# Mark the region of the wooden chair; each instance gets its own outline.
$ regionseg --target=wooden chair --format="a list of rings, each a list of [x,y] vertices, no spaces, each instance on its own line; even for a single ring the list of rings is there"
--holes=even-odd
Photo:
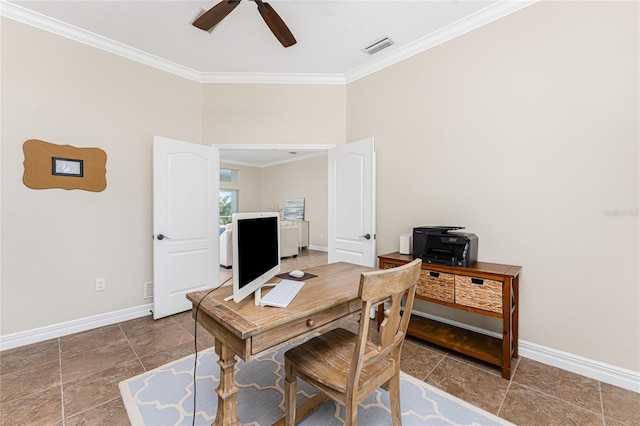
[[[396,268],[362,273],[360,281],[359,296],[362,301],[358,335],[339,327],[316,337],[290,350],[285,353],[285,425],[293,425],[296,419],[296,398],[298,377],[319,389],[323,394],[345,406],[346,412],[345,425],[357,425],[357,407],[371,393],[380,386],[388,387],[393,425],[401,425],[399,385],[401,349],[409,321],[422,261],[417,259],[412,262]],[[368,338],[371,320],[369,314],[372,308],[384,302],[389,302],[379,332],[379,343],[375,344]],[[312,411],[306,412],[302,405],[297,419],[302,419]],[[406,294],[406,301],[403,309],[402,300]]]

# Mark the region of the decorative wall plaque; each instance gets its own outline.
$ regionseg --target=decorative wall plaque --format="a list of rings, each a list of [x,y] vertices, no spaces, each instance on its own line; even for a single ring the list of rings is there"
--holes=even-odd
[[[304,206],[305,198],[297,198],[295,199],[289,199],[285,200],[284,213],[284,220],[303,221],[304,219]]]
[[[58,145],[43,141],[33,139],[25,141],[23,148],[25,156],[23,181],[26,186],[33,189],[61,188],[66,189],[79,189],[96,192],[103,191],[106,187],[106,164],[107,154],[100,148],[79,148],[68,145]]]

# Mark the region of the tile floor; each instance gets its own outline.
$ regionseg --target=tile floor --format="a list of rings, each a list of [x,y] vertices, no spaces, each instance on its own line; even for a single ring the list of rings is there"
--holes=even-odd
[[[117,386],[120,381],[193,353],[194,349],[194,325],[189,311],[156,321],[145,317],[5,351],[0,354],[0,425],[125,425],[129,423]],[[524,358],[516,360],[512,380],[503,380],[497,368],[407,337],[402,356],[402,370],[470,403],[519,425],[640,425],[640,394],[635,393]],[[326,262],[326,252],[303,250],[298,258],[285,260],[282,270],[303,269]],[[212,347],[214,338],[201,328],[197,330],[199,348]],[[220,269],[221,281],[230,276],[230,270]]]

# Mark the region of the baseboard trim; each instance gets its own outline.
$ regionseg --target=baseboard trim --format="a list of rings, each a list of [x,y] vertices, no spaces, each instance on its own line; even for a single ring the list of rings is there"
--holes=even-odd
[[[519,338],[519,355],[542,363],[591,378],[606,383],[639,393],[640,393],[640,372],[630,370],[608,364],[527,341]],[[446,318],[414,310],[413,314],[461,328],[495,337],[501,338],[500,334]]]
[[[0,336],[0,351],[6,350],[51,339],[116,323],[149,315],[150,315],[154,304],[147,304],[138,306],[79,319],[51,325],[16,333]]]
[[[578,374],[609,384],[640,393],[640,373],[626,369],[551,348],[527,341],[519,340],[519,355],[536,361]]]
[[[593,360],[520,339],[519,344],[519,355],[539,362],[579,374],[609,384],[640,393],[640,373],[630,370]],[[153,304],[147,304],[134,307],[34,329],[0,336],[0,351],[35,343],[124,321],[150,315]],[[482,329],[463,323],[421,312],[415,312],[415,314],[462,328],[499,337],[496,333]]]
[[[325,246],[308,245],[308,249],[313,250],[327,252],[328,250],[329,249]]]

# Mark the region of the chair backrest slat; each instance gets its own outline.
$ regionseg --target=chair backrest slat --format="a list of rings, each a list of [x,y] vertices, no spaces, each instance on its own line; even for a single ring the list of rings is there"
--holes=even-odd
[[[409,263],[392,269],[372,271],[361,275],[359,293],[363,303],[360,321],[359,338],[350,369],[349,380],[357,386],[362,368],[386,356],[392,356],[397,364],[399,361],[400,349],[406,333],[415,296],[415,290],[419,275],[422,262],[419,258]],[[372,307],[376,306],[380,303],[387,303],[388,307],[384,311],[384,318],[380,326],[379,335],[379,343],[375,350],[365,353],[366,345],[369,333],[370,321],[369,313]],[[404,305],[401,300],[406,297]]]

